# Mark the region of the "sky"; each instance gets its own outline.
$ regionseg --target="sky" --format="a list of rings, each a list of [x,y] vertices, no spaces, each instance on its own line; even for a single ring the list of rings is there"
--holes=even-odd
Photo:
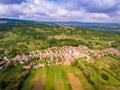
[[[87,22],[120,22],[120,0],[0,0],[0,18],[13,18],[29,20],[46,21],[70,21]]]

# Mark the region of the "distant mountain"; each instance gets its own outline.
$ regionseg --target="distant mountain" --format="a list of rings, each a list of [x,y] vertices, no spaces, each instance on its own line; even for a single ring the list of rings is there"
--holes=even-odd
[[[26,20],[16,19],[4,18],[0,18],[0,24],[12,23],[21,22],[30,22],[32,21]]]
[[[103,23],[89,22],[44,22],[42,23],[49,24],[54,24],[62,26],[67,26],[74,27],[87,28],[98,30],[111,31],[115,31],[120,32],[120,23]]]
[[[67,26],[78,26],[83,28],[96,27],[102,27],[115,26],[120,26],[120,23],[103,23],[89,22],[42,22],[48,24],[55,24],[60,25],[64,26],[62,25]]]
[[[1,18],[0,20],[0,24],[12,23],[21,22],[34,22],[48,24],[54,24],[62,26],[77,27],[83,28],[87,28],[95,30],[96,30],[110,31],[111,33],[111,31],[114,32],[112,31],[120,33],[120,23],[103,23],[89,22],[58,22],[60,21],[56,22],[48,22],[34,21],[27,20],[15,19],[5,18]]]

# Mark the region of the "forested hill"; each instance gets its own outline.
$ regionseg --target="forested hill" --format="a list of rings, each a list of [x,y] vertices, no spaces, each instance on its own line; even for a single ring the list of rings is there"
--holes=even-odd
[[[77,28],[73,27],[66,27],[55,25],[50,25],[38,23],[30,22],[18,22],[20,23],[5,24],[1,26],[0,27],[0,47],[2,47],[4,48],[13,54],[16,54],[22,52],[26,52],[26,53],[32,50],[39,49],[45,49],[49,47],[58,46],[65,46],[63,45],[69,46],[67,45],[71,46],[86,45],[90,48],[93,49],[102,49],[110,47],[108,44],[112,41],[111,47],[113,47],[119,49],[120,49],[120,39],[119,41],[120,36],[119,34],[104,32],[105,31],[92,30],[92,31],[88,29]]]

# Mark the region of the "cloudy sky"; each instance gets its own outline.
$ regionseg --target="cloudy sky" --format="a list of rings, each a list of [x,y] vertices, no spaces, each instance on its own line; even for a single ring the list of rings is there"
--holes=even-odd
[[[72,21],[89,22],[120,22],[120,0],[0,0],[0,18],[16,18],[30,20],[47,21]]]

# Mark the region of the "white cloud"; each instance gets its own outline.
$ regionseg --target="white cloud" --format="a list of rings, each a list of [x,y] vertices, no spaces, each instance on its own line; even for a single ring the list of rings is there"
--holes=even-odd
[[[67,2],[66,7],[64,3],[56,4],[58,3],[47,1],[49,0],[27,0],[27,2],[24,2],[20,4],[6,5],[1,4],[0,7],[0,16],[3,17],[13,17],[23,19],[33,20],[46,21],[91,21],[96,22],[94,21],[101,22],[114,22],[115,19],[115,22],[119,22],[120,20],[115,18],[120,18],[120,14],[119,13],[120,9],[117,10],[112,13],[116,15],[108,15],[110,14],[106,12],[102,12],[103,7],[104,8],[110,8],[115,6],[116,2],[115,0],[98,0],[100,1],[95,0],[91,0],[91,4],[90,1],[90,0],[79,1],[79,0],[68,0],[71,2]],[[97,6],[95,7],[100,9],[98,10],[101,10],[101,12],[95,12],[87,11],[89,10],[84,7],[91,7],[93,4]],[[73,9],[68,6],[72,5],[76,8],[80,8],[78,9]],[[73,2],[73,1],[76,3],[75,5]],[[89,5],[87,6],[83,6],[86,5],[89,4]],[[96,10],[98,9],[94,9],[93,11]],[[83,3],[79,5],[79,3]],[[98,3],[98,4],[94,4],[96,3]],[[114,16],[117,15],[117,17]]]

